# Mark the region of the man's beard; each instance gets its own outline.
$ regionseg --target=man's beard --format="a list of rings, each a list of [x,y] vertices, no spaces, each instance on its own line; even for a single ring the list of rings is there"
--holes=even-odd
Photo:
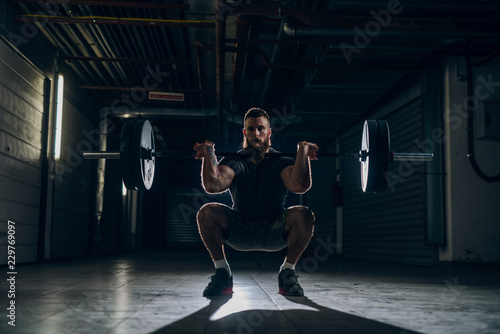
[[[268,139],[261,141],[257,139],[255,139],[252,141],[248,140],[246,137],[243,144],[244,150],[242,150],[246,153],[248,152],[249,156],[248,160],[254,160],[258,162],[262,160],[263,160],[264,157],[270,146],[270,140]],[[260,142],[261,144],[259,145],[255,145]]]

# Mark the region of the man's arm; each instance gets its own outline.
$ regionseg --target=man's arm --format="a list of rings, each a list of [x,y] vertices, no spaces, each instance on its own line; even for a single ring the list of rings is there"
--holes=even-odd
[[[196,143],[193,150],[197,151],[195,159],[202,159],[201,178],[203,187],[207,193],[214,194],[221,193],[228,189],[231,184],[234,177],[234,172],[230,167],[222,165],[223,166],[218,166],[213,143],[208,141],[204,143]]]
[[[287,190],[293,193],[302,194],[309,190],[312,184],[310,165],[310,159],[315,160],[317,159],[316,152],[319,148],[316,144],[307,142],[299,142],[295,163],[293,166],[289,166],[284,168],[281,173],[281,177]]]

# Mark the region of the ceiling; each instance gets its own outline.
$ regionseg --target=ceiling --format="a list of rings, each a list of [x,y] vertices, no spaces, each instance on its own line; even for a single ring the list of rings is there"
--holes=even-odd
[[[305,140],[316,142],[322,147],[328,147],[351,124],[367,117],[373,106],[393,92],[407,77],[415,75],[429,63],[450,55],[464,55],[467,50],[472,54],[487,59],[498,56],[500,29],[500,1],[391,0],[377,1],[347,0],[343,1],[255,0],[224,1],[188,0],[117,1],[79,0],[50,1],[40,0],[15,0],[19,7],[19,16],[14,20],[35,22],[44,35],[59,51],[59,60],[74,71],[81,79],[80,89],[94,92],[99,98],[101,107],[109,107],[116,122],[123,123],[124,118],[142,116],[153,120],[158,149],[190,151],[194,142],[212,138],[220,150],[236,150],[241,142],[242,115],[249,107],[263,107],[271,114],[273,126],[273,145],[283,151],[293,151],[298,141]],[[169,92],[183,94],[183,99],[168,101],[149,99],[149,92]]]

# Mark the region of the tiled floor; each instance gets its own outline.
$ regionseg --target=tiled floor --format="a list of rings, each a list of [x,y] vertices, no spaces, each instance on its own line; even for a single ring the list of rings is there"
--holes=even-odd
[[[121,256],[56,261],[50,264],[18,265],[16,287],[16,327],[9,326],[6,308],[0,327],[0,333],[72,333],[245,333],[383,333],[406,334],[412,333],[473,334],[500,333],[500,270],[480,268],[435,268],[356,262],[335,259],[321,263],[314,271],[297,271],[307,297],[299,298],[287,298],[277,294],[277,270],[282,261],[281,254],[263,253],[237,254],[229,261],[234,275],[235,292],[232,298],[214,298],[210,300],[200,295],[213,272],[212,265],[206,253],[188,252],[152,252]],[[2,298],[6,298],[8,287],[4,284]]]

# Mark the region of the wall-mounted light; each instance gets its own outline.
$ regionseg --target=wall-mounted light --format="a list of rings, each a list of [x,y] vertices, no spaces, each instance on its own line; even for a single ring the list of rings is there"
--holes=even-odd
[[[122,195],[124,198],[127,194],[127,189],[122,181]]]
[[[63,102],[64,95],[63,97],[64,87],[64,78],[62,74],[59,74],[57,82],[57,94],[56,117],[55,140],[54,145],[55,159],[59,161],[61,148],[62,124]]]

